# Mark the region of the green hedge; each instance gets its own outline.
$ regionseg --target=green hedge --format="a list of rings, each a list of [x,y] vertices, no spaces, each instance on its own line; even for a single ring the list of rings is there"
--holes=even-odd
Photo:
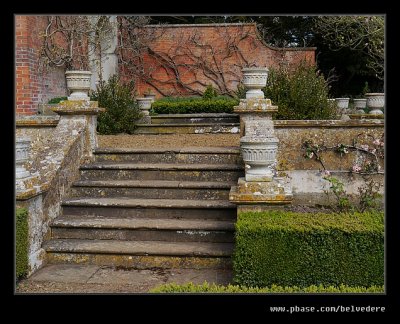
[[[219,96],[212,99],[204,99],[199,97],[179,98],[164,98],[160,100],[155,101],[152,105],[152,113],[163,114],[178,114],[201,113],[232,113],[234,106],[238,105],[239,101],[235,99]]]
[[[26,276],[28,272],[28,217],[28,213],[27,209],[23,208],[17,208],[16,211],[16,277],[19,278]]]
[[[260,213],[248,212],[239,214],[236,226],[236,245],[233,258],[234,282],[241,285],[261,287],[275,285],[306,287],[312,285],[332,285],[337,286],[341,284],[369,287],[375,285],[380,286],[384,285],[384,219],[383,212],[378,212],[327,214],[318,213],[314,214],[279,211],[272,211]]]
[[[285,287],[274,285],[270,287],[259,288],[257,287],[246,287],[237,285],[219,286],[221,285],[210,284],[205,282],[203,285],[197,285],[190,283],[181,285],[173,284],[166,284],[154,288],[149,292],[156,293],[384,293],[384,286],[358,287],[352,287],[344,285],[341,285],[337,287],[333,286],[327,286],[325,287],[321,285],[317,286],[314,285],[303,288],[297,287],[298,286]]]
[[[68,99],[67,97],[57,97],[50,99],[48,102],[48,104],[57,104]]]

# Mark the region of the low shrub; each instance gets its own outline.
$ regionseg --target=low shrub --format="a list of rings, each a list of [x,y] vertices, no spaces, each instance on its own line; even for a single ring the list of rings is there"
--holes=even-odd
[[[97,130],[100,134],[110,134],[125,133],[132,134],[136,126],[135,124],[135,120],[139,119],[141,115],[140,110],[132,94],[134,87],[134,83],[125,84],[121,84],[118,77],[114,75],[106,82],[100,82],[96,91],[92,94],[91,99],[92,100],[98,101],[99,107],[103,107],[107,110],[99,114]]]
[[[179,114],[202,113],[232,113],[234,106],[238,105],[239,101],[228,97],[220,96],[206,99],[199,97],[175,98],[165,98],[155,101],[152,105],[152,112],[159,114]]]
[[[66,97],[55,97],[57,98],[53,98],[48,101],[48,104],[56,104],[61,103],[59,102],[69,99]]]
[[[282,211],[271,211],[259,213],[248,212],[239,214],[236,226],[236,245],[233,260],[234,282],[240,285],[264,287],[274,285],[306,287],[312,285],[337,286],[341,284],[367,287],[375,285],[380,286],[384,284],[384,217],[382,212],[314,214],[308,213],[298,213]]]
[[[278,106],[278,111],[275,117],[277,119],[296,120],[335,119],[337,114],[335,105],[329,103],[327,99],[329,90],[328,84],[323,75],[317,71],[316,67],[305,62],[301,62],[294,71],[290,71],[285,67],[281,67],[277,69],[270,68],[266,86],[263,90],[266,98],[271,99],[273,104]]]
[[[210,99],[214,98],[218,96],[217,90],[213,88],[213,86],[212,85],[208,85],[204,93],[203,94],[203,99]]]
[[[16,233],[16,275],[17,279],[23,278],[27,275],[28,271],[28,241],[29,237],[28,216],[28,212],[26,208],[16,208],[16,219],[15,223]]]
[[[320,285],[318,286],[314,285],[302,288],[295,286],[281,286],[273,285],[269,287],[257,288],[259,287],[248,287],[236,285],[230,285],[226,286],[211,284],[206,282],[201,285],[197,285],[190,283],[179,285],[174,283],[161,285],[152,289],[150,293],[312,293],[379,293],[384,293],[384,286],[358,287],[352,287],[344,285],[334,286],[326,286]]]

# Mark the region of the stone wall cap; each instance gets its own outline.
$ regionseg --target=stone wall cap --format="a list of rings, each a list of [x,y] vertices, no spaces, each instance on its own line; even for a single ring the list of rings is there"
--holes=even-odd
[[[276,112],[278,111],[278,107],[276,106],[269,106],[265,109],[253,109],[235,108],[234,106],[234,112],[240,114],[247,113],[258,114],[256,113],[260,114],[268,112],[269,113]]]
[[[57,126],[60,118],[58,115],[52,116],[33,115],[31,116],[17,116],[16,119],[16,126],[19,127],[53,127]]]
[[[80,108],[79,106],[74,108],[75,107],[61,107],[59,106],[52,109],[55,112],[60,115],[96,115],[100,113],[105,111],[105,108],[93,107],[88,107]]]
[[[274,120],[274,126],[283,128],[288,127],[369,127],[373,126],[378,127],[384,127],[384,119],[350,119],[348,120]]]

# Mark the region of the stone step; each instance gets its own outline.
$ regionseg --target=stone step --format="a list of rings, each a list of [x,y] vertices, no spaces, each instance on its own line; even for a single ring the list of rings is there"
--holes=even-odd
[[[129,267],[141,269],[152,268],[193,268],[197,269],[206,268],[230,268],[231,264],[230,256],[232,255],[234,247],[233,243],[184,242],[143,241],[105,240],[58,239],[54,239],[45,243],[43,247],[47,253],[49,263],[69,263],[92,264],[108,266],[116,266]]]
[[[169,199],[223,199],[228,200],[231,187],[237,185],[233,182],[208,182],[190,181],[184,182],[180,181],[154,180],[111,180],[107,181],[99,180],[92,181],[88,180],[76,181],[71,188],[70,197],[123,197]]]
[[[110,198],[85,198],[68,199],[62,202],[63,215],[80,215],[110,217],[133,218],[150,218],[201,219],[211,219],[220,220],[227,219],[236,220],[236,205],[224,200],[189,200],[167,199],[133,199],[128,197]]]
[[[183,123],[181,124],[167,124],[163,125],[151,124],[136,124],[137,128],[134,130],[134,134],[219,134],[223,133],[238,134],[240,131],[240,123],[228,123],[212,124],[208,123],[188,124]]]
[[[180,164],[166,163],[152,164],[120,162],[119,163],[105,162],[96,162],[98,163],[89,164],[81,166],[81,180],[167,180],[190,181],[206,181],[229,182],[234,182],[244,175],[243,166],[232,164]]]
[[[234,242],[234,221],[198,220],[154,219],[110,218],[100,217],[74,216],[64,215],[54,220],[52,227],[52,237],[56,239],[86,239],[109,240],[163,241],[176,242]]]
[[[235,114],[221,113],[204,113],[200,114],[159,114],[151,117],[151,124],[157,124],[161,125],[172,124],[214,124],[239,123],[239,115]]]
[[[244,164],[238,147],[181,147],[172,147],[167,149],[163,148],[158,149],[156,148],[137,149],[133,148],[104,148],[98,149],[94,152],[95,158],[97,162],[120,162],[143,163],[174,163],[197,164]]]

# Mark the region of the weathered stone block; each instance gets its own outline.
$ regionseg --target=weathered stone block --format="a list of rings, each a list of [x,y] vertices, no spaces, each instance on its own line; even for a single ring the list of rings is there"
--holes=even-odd
[[[293,196],[291,192],[285,188],[284,184],[280,181],[262,182],[248,182],[243,178],[239,178],[237,186],[232,187],[229,196],[229,200],[237,204],[267,204],[278,205],[291,203]]]

